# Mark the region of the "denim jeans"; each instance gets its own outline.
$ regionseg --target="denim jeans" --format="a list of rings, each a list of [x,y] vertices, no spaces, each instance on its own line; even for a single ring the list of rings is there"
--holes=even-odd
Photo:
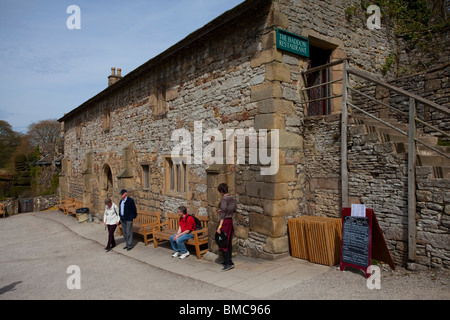
[[[186,241],[194,237],[195,236],[191,233],[189,233],[179,236],[175,241],[174,238],[175,234],[170,237],[170,242],[172,247],[175,252],[178,252],[182,254],[186,253],[187,251],[185,244],[185,240]]]

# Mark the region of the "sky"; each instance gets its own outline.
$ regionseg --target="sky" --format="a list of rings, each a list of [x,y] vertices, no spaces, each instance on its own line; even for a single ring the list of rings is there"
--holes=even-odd
[[[111,73],[111,67],[122,68],[122,77],[127,74],[228,10],[245,1],[243,0],[134,0],[127,1],[107,0],[0,0],[0,120],[5,120],[11,125],[14,131],[26,133],[29,124],[49,119],[58,119],[107,87],[107,78]],[[72,5],[76,5],[80,9],[79,17],[75,11],[67,9]],[[78,20],[80,29],[73,28]]]

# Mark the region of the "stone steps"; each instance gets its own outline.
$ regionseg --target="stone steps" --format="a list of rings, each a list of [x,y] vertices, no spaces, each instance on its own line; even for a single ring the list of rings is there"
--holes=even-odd
[[[365,135],[367,141],[377,142],[377,149],[383,152],[395,154],[408,154],[408,137],[387,126],[384,124],[373,119],[360,116],[352,116],[350,122],[352,126],[351,132]],[[445,157],[421,144],[417,143],[417,158],[416,166],[421,167],[429,167],[432,174],[432,178],[439,179],[450,179],[450,159]],[[417,139],[432,146],[444,153],[450,155],[450,147],[437,146],[438,138],[433,136],[422,136]],[[408,125],[399,123],[394,119],[382,119],[387,122],[406,132],[408,131]]]

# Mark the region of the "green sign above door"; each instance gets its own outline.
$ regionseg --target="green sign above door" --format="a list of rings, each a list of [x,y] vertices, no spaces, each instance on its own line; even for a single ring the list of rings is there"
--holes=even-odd
[[[309,39],[294,34],[281,29],[276,29],[276,44],[277,48],[286,51],[299,55],[306,57],[309,57]]]

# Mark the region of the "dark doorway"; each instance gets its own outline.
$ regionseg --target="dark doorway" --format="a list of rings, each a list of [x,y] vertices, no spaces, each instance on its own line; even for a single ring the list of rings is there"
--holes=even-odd
[[[325,83],[330,81],[330,72],[328,68],[309,74],[307,79],[309,87],[324,84],[323,86],[319,86],[310,90],[309,91],[309,100],[316,100],[331,96],[330,95],[330,86],[325,84]],[[329,63],[330,61],[331,50],[319,48],[320,47],[310,46],[310,57],[308,67],[310,69]],[[308,116],[323,115],[331,114],[331,108],[330,99],[322,99],[324,100],[314,101],[309,104],[308,112]]]
[[[33,198],[29,198],[27,199],[19,199],[19,204],[18,213],[34,212],[33,211]]]

